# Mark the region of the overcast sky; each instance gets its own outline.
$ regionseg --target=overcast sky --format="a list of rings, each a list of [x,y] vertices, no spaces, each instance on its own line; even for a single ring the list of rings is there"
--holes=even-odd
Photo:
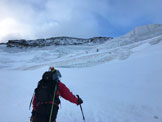
[[[9,39],[22,39],[20,38],[28,39],[45,38],[57,36],[68,36],[86,38],[97,36],[104,36],[117,37],[122,35],[128,32],[137,26],[149,24],[162,24],[162,0],[0,0],[0,42],[5,41]]]

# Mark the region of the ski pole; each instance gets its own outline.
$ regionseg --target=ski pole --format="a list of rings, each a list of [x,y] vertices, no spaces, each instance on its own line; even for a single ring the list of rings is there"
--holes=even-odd
[[[81,104],[80,103],[80,107],[83,118],[84,122],[85,122],[85,119],[83,111]],[[78,99],[80,98],[79,95],[75,95],[79,98]]]
[[[82,114],[84,122],[85,122],[85,118],[84,115],[81,104],[80,107]]]

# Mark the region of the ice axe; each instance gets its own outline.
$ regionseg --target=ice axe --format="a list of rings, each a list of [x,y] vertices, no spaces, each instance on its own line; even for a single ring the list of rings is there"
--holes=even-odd
[[[84,122],[85,122],[85,119],[83,111],[81,104],[80,103],[80,107],[83,118]],[[80,98],[79,95],[75,95],[79,98],[78,99]]]

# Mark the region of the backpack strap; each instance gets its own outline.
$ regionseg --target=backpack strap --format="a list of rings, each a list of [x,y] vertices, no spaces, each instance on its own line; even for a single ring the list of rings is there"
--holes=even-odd
[[[54,93],[52,102],[55,103],[55,98],[58,85],[57,82],[54,89]],[[51,122],[53,110],[54,103],[53,105],[52,103],[51,110],[49,118],[49,122]]]
[[[30,110],[32,102],[33,102],[34,94],[34,92],[30,102],[29,109]]]

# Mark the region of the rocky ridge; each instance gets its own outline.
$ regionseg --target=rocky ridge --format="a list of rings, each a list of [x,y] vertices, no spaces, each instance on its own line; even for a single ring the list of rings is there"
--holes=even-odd
[[[78,38],[70,37],[52,37],[50,38],[44,39],[28,40],[23,39],[17,40],[9,40],[6,44],[7,47],[13,47],[26,48],[31,47],[29,48],[34,47],[41,47],[55,45],[55,46],[62,45],[79,45],[88,44],[90,45],[103,43],[114,38],[110,37],[95,37],[87,39]]]

